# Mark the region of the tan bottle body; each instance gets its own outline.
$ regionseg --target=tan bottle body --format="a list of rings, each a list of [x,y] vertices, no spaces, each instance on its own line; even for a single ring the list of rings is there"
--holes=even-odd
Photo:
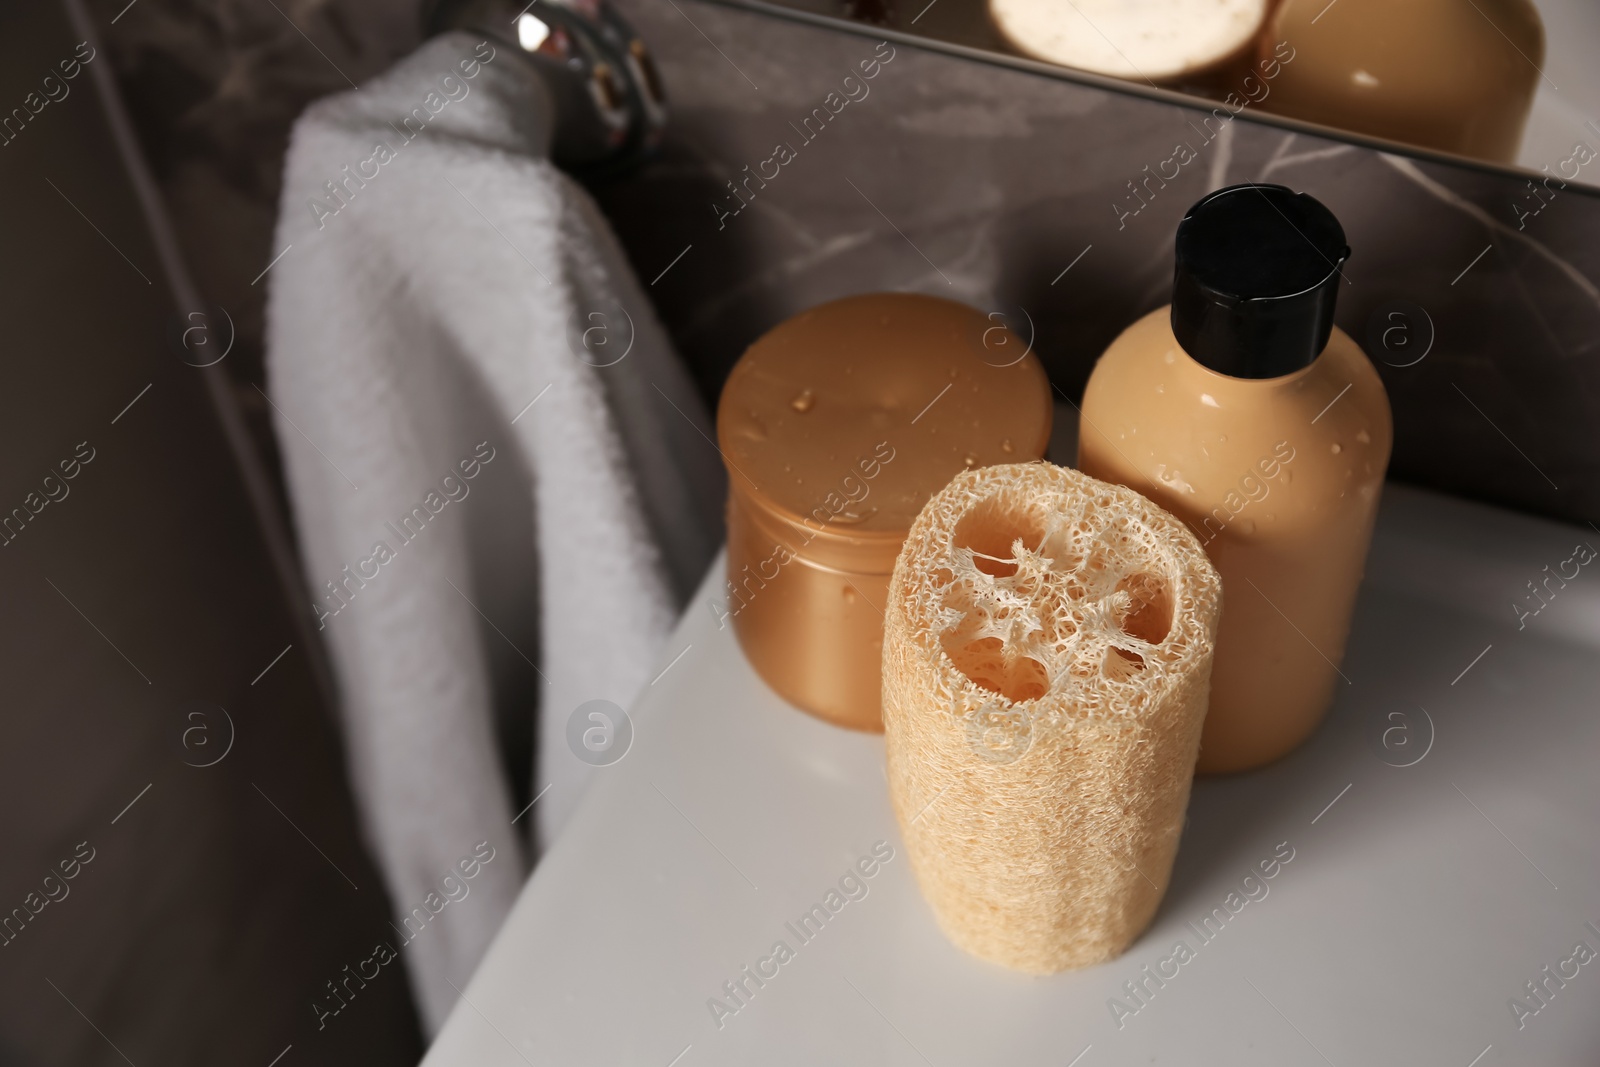
[[[1333,127],[1501,163],[1515,161],[1537,86],[1544,53],[1543,26],[1531,0],[1384,0],[1282,0],[1260,40],[1264,56],[1282,41],[1295,50],[1261,105],[1268,110]]]
[[[1175,340],[1166,307],[1132,324],[1104,353],[1089,380],[1082,406],[1078,467],[1089,475],[1135,488],[1191,526],[1222,576],[1224,601],[1198,771],[1211,773],[1237,771],[1263,765],[1289,752],[1316,728],[1342,678],[1339,670],[1392,444],[1391,412],[1379,375],[1354,341],[1336,327],[1323,353],[1309,366],[1279,378],[1252,380],[1221,375],[1195,362]]]

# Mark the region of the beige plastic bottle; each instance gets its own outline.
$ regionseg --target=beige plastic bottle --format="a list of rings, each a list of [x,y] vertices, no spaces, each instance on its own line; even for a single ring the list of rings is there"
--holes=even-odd
[[[1133,487],[1191,525],[1223,578],[1223,608],[1198,770],[1216,773],[1256,768],[1287,753],[1315,730],[1344,676],[1340,666],[1392,443],[1391,409],[1376,369],[1352,339],[1331,324],[1348,248],[1340,224],[1320,202],[1278,185],[1242,185],[1216,191],[1193,206],[1177,230],[1174,302],[1131,325],[1102,355],[1089,381],[1082,405],[1078,467],[1092,476]]]

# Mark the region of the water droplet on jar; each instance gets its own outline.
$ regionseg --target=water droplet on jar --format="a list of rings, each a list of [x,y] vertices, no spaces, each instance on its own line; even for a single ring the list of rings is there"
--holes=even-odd
[[[1283,484],[1288,484],[1292,482],[1293,478],[1293,472],[1284,468],[1281,472],[1281,480]]]
[[[1370,434],[1364,428],[1356,434],[1357,441],[1363,444],[1367,444],[1371,442]]]
[[[1219,443],[1227,443],[1228,439],[1227,435],[1223,434],[1218,436]]]
[[[1336,455],[1342,453],[1342,447],[1339,443],[1335,442],[1331,444],[1331,452]]]
[[[805,413],[813,408],[815,400],[814,390],[807,388],[792,400],[790,405],[796,412]]]
[[[849,585],[843,586],[843,598],[846,603],[854,603],[857,598],[857,594],[854,588]]]
[[[952,366],[949,371],[949,376],[952,380],[959,376],[959,371],[957,367]]]
[[[1240,529],[1243,534],[1249,535],[1255,533],[1255,524],[1253,520],[1247,519],[1241,521],[1240,525]]]
[[[1001,443],[1001,448],[1004,453],[1009,454],[1014,453],[1014,445],[1010,438],[1004,438]]]
[[[1169,470],[1165,464],[1157,464],[1153,471],[1157,481],[1177,491],[1191,494],[1195,492],[1193,486],[1184,479],[1180,472],[1176,469]]]
[[[963,462],[966,468],[973,468],[977,462],[977,458],[973,453],[969,452],[965,456]]]

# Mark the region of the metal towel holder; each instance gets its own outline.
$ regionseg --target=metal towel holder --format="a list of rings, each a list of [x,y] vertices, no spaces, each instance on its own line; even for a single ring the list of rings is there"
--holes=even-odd
[[[659,144],[668,112],[659,76],[646,44],[606,0],[436,0],[426,23],[431,35],[457,29],[487,34],[518,52],[536,69],[548,87],[556,113],[550,156],[555,164],[583,178],[607,177],[634,167]]]

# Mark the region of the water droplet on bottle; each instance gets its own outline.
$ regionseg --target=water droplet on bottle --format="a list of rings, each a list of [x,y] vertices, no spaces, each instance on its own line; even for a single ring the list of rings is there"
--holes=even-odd
[[[815,398],[813,390],[807,388],[792,400],[790,406],[799,413],[806,413],[814,407]]]
[[[1001,443],[1001,448],[1004,453],[1009,454],[1014,453],[1014,445],[1010,438],[1004,438]]]
[[[1224,435],[1219,435],[1218,439],[1220,443],[1227,443],[1228,439],[1227,435],[1223,434]]]
[[[846,603],[854,603],[857,598],[857,594],[854,588],[847,584],[843,589],[843,598]]]
[[[1241,532],[1246,535],[1253,534],[1255,530],[1255,523],[1249,519],[1241,520],[1240,527]]]
[[[1281,480],[1283,484],[1288,484],[1292,482],[1293,478],[1293,472],[1284,468],[1281,472]]]
[[[949,372],[949,376],[952,380],[959,376],[959,372],[957,367],[952,366]]]
[[[1363,429],[1356,434],[1357,441],[1363,444],[1367,444],[1371,442],[1371,438],[1367,430]]]
[[[1342,452],[1342,447],[1339,443],[1335,442],[1331,444],[1331,452],[1336,455]]]

